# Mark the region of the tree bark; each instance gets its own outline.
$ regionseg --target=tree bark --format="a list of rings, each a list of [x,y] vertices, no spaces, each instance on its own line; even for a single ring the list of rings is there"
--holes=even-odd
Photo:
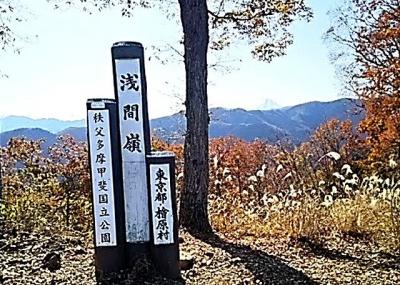
[[[212,231],[209,221],[207,208],[208,202],[209,169],[208,156],[208,127],[209,121],[207,95],[207,53],[209,41],[208,20],[207,5],[206,0],[179,0],[184,37],[186,81],[186,109],[187,127],[184,150],[185,154],[184,177],[184,188],[181,195],[180,214],[180,222],[182,226],[193,232],[207,233]]]

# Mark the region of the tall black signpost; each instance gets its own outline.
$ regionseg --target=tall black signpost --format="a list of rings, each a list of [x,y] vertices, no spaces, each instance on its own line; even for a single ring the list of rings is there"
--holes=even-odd
[[[91,169],[95,246],[95,254],[96,274],[99,282],[103,273],[114,272],[134,266],[139,257],[145,256],[150,257],[154,265],[161,275],[173,279],[180,279],[178,227],[175,182],[175,157],[173,153],[151,152],[150,132],[147,103],[147,94],[144,64],[144,54],[142,44],[133,42],[121,42],[112,45],[112,58],[115,100],[103,99],[91,99],[87,101],[88,118],[88,138]]]
[[[122,172],[125,206],[127,264],[132,265],[138,257],[149,252],[150,231],[147,188],[146,169],[146,155],[151,152],[149,121],[147,109],[147,93],[144,63],[144,52],[143,47],[140,43],[132,42],[120,42],[114,44],[112,48],[112,57],[114,84],[114,90],[118,108],[120,139],[120,148],[122,160]]]
[[[125,242],[124,236],[125,230],[125,224],[123,194],[121,180],[121,168],[120,157],[118,147],[117,109],[115,100],[103,99],[89,99],[87,102],[87,118],[89,153],[89,157],[91,172],[93,209],[96,277],[100,281],[105,273],[117,272],[125,267],[124,258],[123,259]]]

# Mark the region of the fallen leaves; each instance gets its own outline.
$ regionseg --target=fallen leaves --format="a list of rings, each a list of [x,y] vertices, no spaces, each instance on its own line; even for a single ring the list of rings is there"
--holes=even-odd
[[[195,237],[181,230],[180,252],[185,268],[181,271],[182,281],[171,281],[160,276],[149,266],[136,271],[122,272],[119,277],[108,284],[267,284],[398,284],[400,280],[400,255],[382,253],[370,240],[347,236],[346,238],[337,237],[321,243],[306,239],[294,240],[263,239],[252,237],[241,239],[227,238],[220,235]],[[14,235],[5,229],[0,237],[0,243],[2,250],[0,257],[0,284],[95,284],[94,253],[92,246],[86,246],[81,238],[51,236],[47,234],[19,232]],[[48,264],[43,267],[43,261]]]

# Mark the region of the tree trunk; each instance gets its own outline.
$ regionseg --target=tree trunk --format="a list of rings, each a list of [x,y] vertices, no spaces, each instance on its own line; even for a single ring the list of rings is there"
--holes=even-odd
[[[206,0],[179,0],[184,37],[186,81],[186,108],[187,128],[185,142],[184,188],[181,196],[180,215],[180,221],[181,225],[191,231],[204,233],[211,232],[211,227],[209,222],[207,209],[209,177],[208,150],[208,123],[209,125],[207,94],[207,52],[209,40],[208,21],[208,13]]]

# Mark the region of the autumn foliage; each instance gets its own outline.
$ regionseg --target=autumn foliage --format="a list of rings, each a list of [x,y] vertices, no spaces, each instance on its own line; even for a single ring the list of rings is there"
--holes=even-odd
[[[359,48],[364,56],[360,61],[363,70],[362,77],[365,81],[365,84],[359,88],[359,92],[364,101],[366,109],[366,118],[361,125],[361,130],[365,132],[369,135],[366,144],[372,149],[368,158],[372,161],[381,160],[386,161],[391,157],[398,158],[400,151],[400,42],[400,4],[397,0],[397,7],[393,1],[378,1],[373,11],[377,11],[378,15],[359,35]],[[368,8],[372,8],[371,3],[367,3]]]
[[[365,146],[370,150],[365,162],[370,165],[372,170],[389,170],[381,166],[390,159],[398,159],[400,151],[400,40],[400,0],[351,0],[348,5],[339,9],[335,18],[336,24],[328,33],[328,37],[340,46],[337,59],[346,55],[345,66],[345,75],[347,79],[347,87],[362,100],[367,115],[360,125],[360,131],[366,134]]]
[[[3,217],[11,221],[18,227],[23,227],[27,229],[50,229],[55,232],[68,230],[88,232],[91,227],[91,208],[87,151],[86,143],[79,143],[70,137],[60,137],[58,142],[48,150],[41,149],[42,141],[30,141],[23,139],[11,139],[6,147],[1,149],[1,159],[3,188],[1,209]]]
[[[363,163],[368,153],[363,146],[365,139],[357,132],[357,128],[347,121],[331,120],[318,128],[308,141],[296,146],[287,142],[275,145],[259,140],[249,142],[233,137],[218,138],[210,142],[210,169],[209,214],[214,230],[238,239],[243,239],[256,236],[262,237],[299,239],[305,237],[316,239],[327,238],[337,235],[356,234],[373,239],[389,250],[400,246],[400,191],[398,177],[381,177]],[[22,139],[12,139],[7,146],[1,149],[1,155],[4,187],[3,192],[2,216],[12,225],[33,230],[48,230],[61,233],[70,232],[92,237],[90,185],[86,144],[77,142],[69,137],[61,137],[56,145],[47,150],[40,150],[41,141],[33,142]],[[153,137],[152,149],[173,151],[176,155],[176,170],[179,198],[183,180],[183,145],[171,145]],[[388,160],[386,167],[398,173],[398,161]]]

